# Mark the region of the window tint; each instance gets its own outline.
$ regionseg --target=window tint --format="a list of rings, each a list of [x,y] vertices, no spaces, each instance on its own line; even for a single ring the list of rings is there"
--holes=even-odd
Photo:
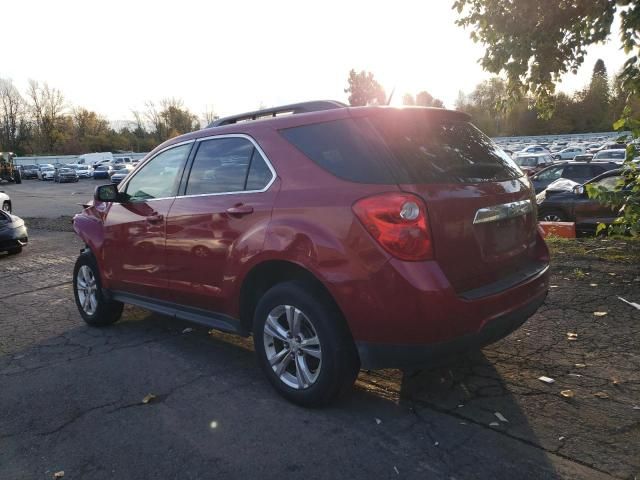
[[[623,179],[621,176],[610,176],[612,177],[607,177],[598,181],[592,184],[604,188],[608,190],[614,190],[618,185],[622,183]]]
[[[194,160],[189,177],[186,190],[187,195],[222,193],[244,191],[250,162],[253,155],[254,148],[252,143],[248,140],[243,138],[221,138],[201,142]]]
[[[564,167],[552,167],[536,175],[537,180],[554,180],[560,178]]]
[[[252,157],[245,190],[261,190],[265,188],[271,179],[272,175],[271,171],[260,153],[257,149],[255,149]]]
[[[281,130],[281,134],[308,157],[320,166],[340,178],[355,182],[372,183],[484,182],[517,178],[523,175],[510,158],[488,138],[468,122],[459,120],[448,114],[443,115],[421,110],[388,110],[363,118],[347,119],[297,127]]]
[[[563,173],[563,177],[571,179],[572,178],[590,178],[592,177],[591,173],[591,169],[589,165],[567,165]]]
[[[130,201],[142,201],[157,198],[162,198],[175,196],[180,177],[188,154],[192,144],[186,144],[164,151],[156,156],[138,170],[128,183],[126,187],[126,192],[130,197]],[[109,169],[106,166],[101,169]]]

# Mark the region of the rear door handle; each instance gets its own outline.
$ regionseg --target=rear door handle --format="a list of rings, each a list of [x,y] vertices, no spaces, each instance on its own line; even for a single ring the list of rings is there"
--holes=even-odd
[[[162,222],[164,220],[164,216],[161,214],[154,214],[156,215],[151,215],[146,217],[147,222],[153,224]]]
[[[239,204],[234,206],[227,209],[226,210],[227,213],[231,215],[242,215],[251,214],[254,210],[252,206],[248,205]]]

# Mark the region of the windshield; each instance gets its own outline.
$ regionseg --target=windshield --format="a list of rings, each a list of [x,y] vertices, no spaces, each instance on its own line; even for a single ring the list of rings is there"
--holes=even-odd
[[[626,152],[623,150],[616,150],[614,151],[606,151],[598,152],[595,157],[597,159],[603,158],[612,159],[620,159],[624,160]]]

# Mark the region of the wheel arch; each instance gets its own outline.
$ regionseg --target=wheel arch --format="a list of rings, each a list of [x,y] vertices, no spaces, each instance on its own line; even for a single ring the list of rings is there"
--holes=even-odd
[[[309,286],[317,294],[330,303],[334,307],[348,327],[346,320],[342,311],[328,288],[315,274],[305,267],[297,263],[286,260],[277,260],[273,259],[264,261],[254,266],[245,276],[240,289],[239,302],[239,315],[242,328],[249,332],[251,332],[254,313],[260,298],[272,287],[279,283],[290,281],[297,281]]]

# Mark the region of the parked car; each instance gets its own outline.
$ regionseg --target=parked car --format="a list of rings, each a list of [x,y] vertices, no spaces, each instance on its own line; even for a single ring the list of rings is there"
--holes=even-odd
[[[600,162],[604,161],[609,162],[615,162],[621,164],[625,161],[626,157],[626,150],[620,149],[610,149],[606,150],[601,150],[595,154],[592,160],[594,162]]]
[[[594,155],[595,154],[585,153],[584,154],[580,154],[576,155],[573,159],[574,162],[589,162],[593,159]]]
[[[595,154],[601,151],[606,150],[626,150],[626,144],[619,142],[607,142],[595,148],[591,148],[587,150],[587,153],[591,153]]]
[[[92,174],[94,179],[99,179],[103,178],[108,179],[110,178],[110,173],[112,169],[111,165],[106,164],[102,164],[95,167]]]
[[[53,165],[49,164],[44,164],[39,166],[37,175],[38,179],[43,181],[48,180],[53,180],[55,171],[55,167]]]
[[[12,203],[9,195],[4,192],[5,191],[0,191],[0,209],[5,212],[7,213],[11,213],[12,211]]]
[[[553,158],[557,160],[569,160],[573,159],[577,155],[582,154],[585,152],[583,148],[579,147],[568,147],[554,153]]]
[[[79,178],[78,174],[76,172],[74,168],[68,167],[58,167],[54,172],[54,181],[58,183],[73,182],[78,182]]]
[[[21,166],[21,175],[22,179],[29,179],[38,178],[37,171],[38,173],[38,166],[33,164],[27,164]]]
[[[546,189],[551,183],[560,178],[568,179],[581,184],[607,171],[619,168],[618,164],[611,162],[607,163],[603,162],[599,163],[581,162],[566,162],[554,165],[546,168],[540,171],[531,177],[536,194]]]
[[[112,171],[110,178],[112,183],[116,185],[120,183],[130,172],[134,170],[134,167],[129,164],[124,165],[116,165]]]
[[[548,154],[551,152],[545,146],[539,145],[532,145],[526,147],[519,151],[515,152],[514,157],[524,156],[528,156],[532,154]]]
[[[532,154],[525,156],[518,156],[514,158],[514,162],[528,175],[532,175],[541,170],[553,164],[554,160],[550,154]]]
[[[3,209],[0,212],[0,252],[6,252],[9,254],[16,254],[21,252],[23,247],[28,243],[28,233],[24,221],[20,218]]]
[[[262,370],[276,390],[291,401],[304,405],[325,404],[354,382],[359,369],[396,368],[430,364],[432,357],[489,344],[513,331],[538,309],[547,295],[549,253],[537,227],[531,185],[516,164],[460,112],[429,108],[348,107],[337,102],[309,102],[219,119],[208,128],[172,139],[157,147],[119,186],[98,186],[92,204],[74,217],[74,229],[86,245],[74,266],[74,296],[81,316],[90,325],[106,325],[119,320],[125,302],[241,335],[252,335]]]
[[[586,185],[598,185],[612,190],[622,180],[621,169],[610,170],[583,184],[574,185],[571,190],[555,190],[550,187],[537,195],[536,200],[538,207],[538,217],[540,221],[576,222],[576,231],[590,234],[594,234],[599,223],[610,224],[617,216],[618,207],[609,207],[588,196]]]
[[[91,166],[87,165],[83,165],[79,164],[81,165],[74,165],[73,167],[78,175],[79,178],[92,178],[93,174],[93,170]]]

